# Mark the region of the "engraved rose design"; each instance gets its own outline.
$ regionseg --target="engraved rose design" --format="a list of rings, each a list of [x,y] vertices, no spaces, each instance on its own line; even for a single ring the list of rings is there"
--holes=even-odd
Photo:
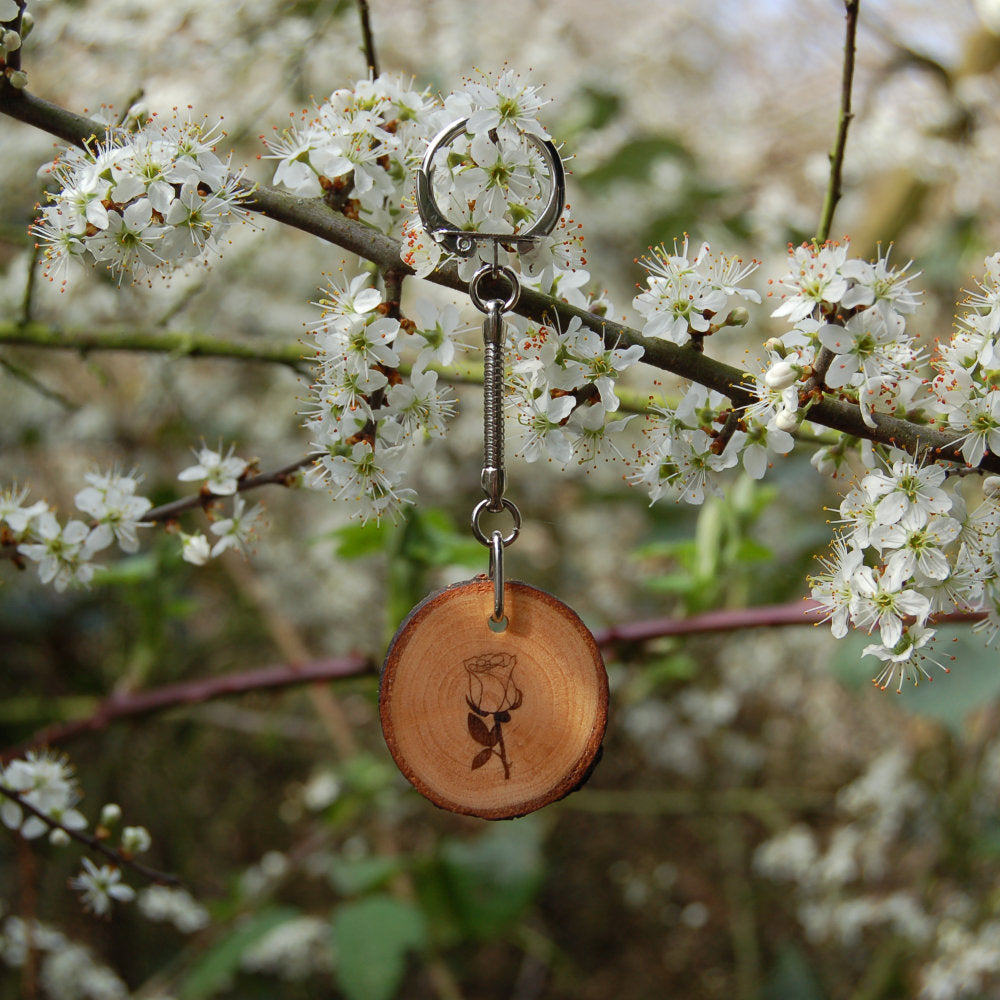
[[[471,709],[467,718],[467,726],[470,736],[483,748],[473,757],[471,768],[475,770],[483,766],[495,755],[499,758],[503,767],[505,780],[510,778],[510,768],[503,737],[502,724],[510,721],[510,713],[522,705],[523,695],[513,678],[516,656],[508,653],[486,653],[463,660],[468,680],[467,706]],[[492,719],[492,726],[488,724],[487,719]]]

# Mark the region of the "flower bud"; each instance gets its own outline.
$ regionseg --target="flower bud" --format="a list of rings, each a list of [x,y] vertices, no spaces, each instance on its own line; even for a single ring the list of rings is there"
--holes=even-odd
[[[122,816],[122,811],[120,806],[115,803],[108,803],[103,806],[100,816],[100,825],[106,827],[111,827],[121,820]]]
[[[779,361],[772,365],[764,375],[764,382],[767,387],[773,390],[780,391],[794,384],[799,379],[799,369],[786,361]]]
[[[837,470],[837,462],[832,458],[830,448],[820,448],[810,457],[810,463],[820,474],[832,476],[836,474]]]
[[[6,72],[8,82],[14,89],[21,90],[25,89],[27,85],[27,76],[22,70],[14,70],[8,69]]]
[[[143,102],[137,102],[128,109],[126,121],[135,123],[139,126],[150,118],[150,114],[148,106]]]
[[[750,322],[750,313],[745,307],[738,307],[731,310],[726,319],[723,325],[729,327],[744,327]]]
[[[27,38],[33,29],[35,23],[30,11],[25,10],[22,14],[21,19],[20,33],[22,41]]]
[[[787,350],[781,339],[777,337],[772,337],[765,341],[763,346],[765,350],[772,354],[777,354],[782,358],[786,356]]]
[[[62,847],[69,845],[71,841],[69,834],[64,829],[56,828],[49,833],[49,841],[53,846]]]
[[[15,51],[21,47],[22,38],[17,31],[12,30],[8,30],[3,33],[2,40],[0,40],[0,48],[2,48],[5,54]]]
[[[130,826],[123,829],[121,840],[121,848],[124,854],[132,855],[147,852],[151,845],[151,836],[144,826]]]
[[[777,413],[774,419],[775,425],[779,430],[791,432],[797,429],[798,423],[796,412],[788,409],[782,408]]]
[[[193,535],[182,534],[182,553],[184,561],[198,566],[205,565],[210,557],[210,546],[205,536],[199,532]]]

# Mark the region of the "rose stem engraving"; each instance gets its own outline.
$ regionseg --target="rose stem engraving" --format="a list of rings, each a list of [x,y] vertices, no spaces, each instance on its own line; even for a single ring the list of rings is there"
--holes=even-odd
[[[510,721],[510,713],[522,705],[523,695],[512,678],[517,656],[505,653],[486,653],[464,660],[470,690],[465,700],[472,711],[468,714],[467,725],[470,736],[483,747],[474,757],[471,764],[473,770],[480,768],[495,754],[500,759],[506,780],[510,778],[510,763],[507,758],[502,729],[502,724]],[[491,716],[494,724],[490,728],[483,720]]]

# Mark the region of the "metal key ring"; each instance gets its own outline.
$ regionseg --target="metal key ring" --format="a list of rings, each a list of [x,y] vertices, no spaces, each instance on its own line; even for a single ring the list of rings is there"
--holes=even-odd
[[[531,134],[525,134],[524,138],[535,147],[544,160],[548,170],[551,188],[545,208],[532,225],[522,232],[505,234],[458,230],[440,209],[433,193],[434,159],[438,152],[466,132],[466,128],[469,118],[465,117],[444,128],[430,143],[418,172],[416,190],[417,204],[424,227],[434,240],[451,252],[463,258],[471,257],[478,242],[491,242],[510,247],[517,247],[519,251],[527,250],[536,239],[549,234],[556,226],[561,216],[565,199],[565,175],[561,157],[552,142]]]
[[[474,274],[469,286],[469,295],[474,306],[483,313],[489,313],[491,302],[497,301],[501,303],[499,309],[500,313],[505,313],[513,310],[518,301],[520,294],[520,285],[516,273],[508,267],[502,266],[485,265]],[[510,290],[506,300],[492,297],[484,299],[479,288],[485,280],[504,281],[508,284]]]
[[[474,536],[483,545],[490,546],[490,540],[482,530],[479,524],[479,520],[484,511],[490,510],[491,498],[485,498],[476,504],[471,517],[471,525]],[[504,547],[509,546],[518,536],[521,526],[521,514],[514,502],[503,496],[500,500],[501,507],[511,513],[514,523],[512,531],[507,535],[502,537],[502,543]],[[500,511],[490,511],[496,514]]]

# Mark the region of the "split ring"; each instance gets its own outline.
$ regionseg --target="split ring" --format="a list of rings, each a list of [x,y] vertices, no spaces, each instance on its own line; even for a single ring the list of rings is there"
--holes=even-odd
[[[485,498],[476,504],[471,517],[471,525],[474,536],[481,544],[489,547],[491,543],[490,539],[483,531],[479,523],[479,519],[484,512],[490,509],[491,502],[490,498]],[[499,499],[501,506],[513,516],[513,528],[509,534],[501,538],[502,545],[506,547],[513,543],[518,536],[521,526],[521,514],[514,502],[504,497]],[[496,513],[500,511],[490,511]]]
[[[531,134],[525,134],[524,138],[535,147],[545,162],[549,175],[551,187],[547,204],[531,226],[519,233],[482,233],[458,229],[444,214],[438,206],[433,190],[434,159],[438,152],[466,133],[469,117],[465,117],[444,128],[430,143],[417,174],[416,195],[418,208],[424,228],[433,239],[449,251],[463,258],[471,257],[478,242],[491,242],[509,247],[517,247],[519,251],[527,250],[535,239],[549,234],[556,226],[561,216],[565,199],[565,175],[561,157],[552,142]]]

